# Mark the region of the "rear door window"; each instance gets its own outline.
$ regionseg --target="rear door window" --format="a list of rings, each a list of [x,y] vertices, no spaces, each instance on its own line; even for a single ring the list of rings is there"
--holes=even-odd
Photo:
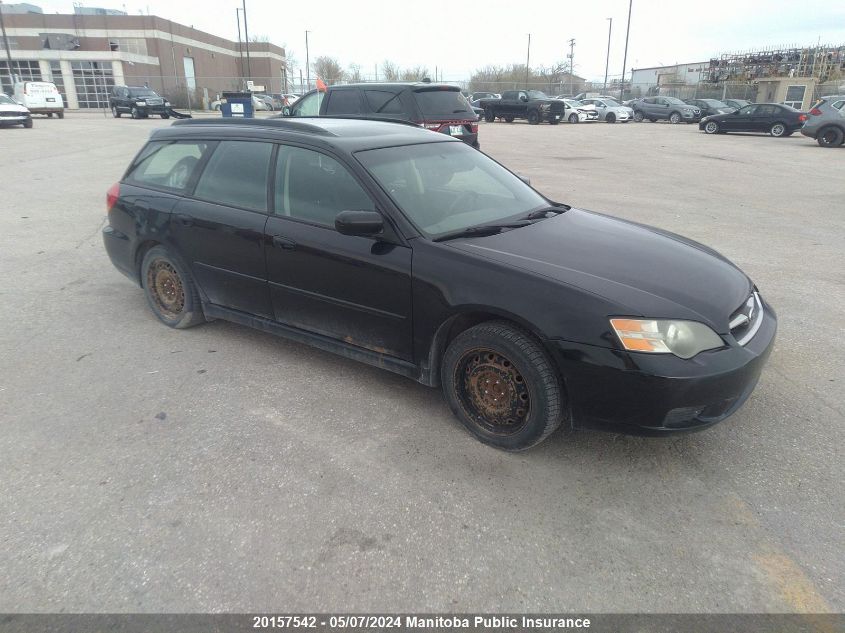
[[[414,94],[420,110],[425,119],[437,118],[441,119],[462,118],[473,114],[469,104],[459,91],[434,89],[436,90],[427,90],[415,91]]]
[[[181,192],[187,190],[203,157],[209,150],[212,144],[206,141],[196,142],[150,142],[142,151],[131,168],[125,179],[128,183],[168,189]]]
[[[267,190],[268,176],[273,145],[266,142],[236,141],[221,141],[208,162],[194,192],[195,197],[211,202],[260,211],[267,211]]]
[[[362,113],[360,95],[358,89],[337,89],[330,92],[328,96],[328,100],[326,108],[326,115],[341,114],[358,114]]]

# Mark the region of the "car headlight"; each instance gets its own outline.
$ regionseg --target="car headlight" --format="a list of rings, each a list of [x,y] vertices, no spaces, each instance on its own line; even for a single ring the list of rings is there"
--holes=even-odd
[[[146,105],[146,102],[142,101],[136,101],[135,104],[137,106],[142,107]]]
[[[165,101],[164,104],[164,106],[169,107],[171,105],[169,101]]]
[[[671,353],[683,359],[689,359],[703,351],[725,346],[723,340],[709,327],[699,322],[680,320],[657,320],[618,318],[612,318],[609,322],[626,350],[650,353]]]

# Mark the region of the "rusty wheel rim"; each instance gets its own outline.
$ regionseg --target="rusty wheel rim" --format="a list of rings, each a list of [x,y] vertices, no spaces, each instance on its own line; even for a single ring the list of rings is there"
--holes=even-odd
[[[527,383],[524,377],[509,359],[497,351],[489,349],[474,349],[464,354],[456,368],[455,383],[459,402],[469,417],[485,431],[498,435],[512,435],[519,432],[526,424],[530,410],[530,396]]]
[[[183,285],[180,276],[174,267],[169,261],[162,259],[157,259],[149,266],[147,274],[147,284],[154,302],[161,313],[168,318],[175,318],[181,315],[185,304],[185,297]]]

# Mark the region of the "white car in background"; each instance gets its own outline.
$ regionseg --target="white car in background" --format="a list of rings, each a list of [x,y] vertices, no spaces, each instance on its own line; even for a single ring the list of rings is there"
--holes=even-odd
[[[593,98],[591,99],[585,99],[581,102],[585,104],[590,104],[594,106],[598,115],[599,120],[609,123],[621,122],[626,123],[633,119],[633,109],[627,106],[622,105],[613,99],[609,98]]]
[[[573,99],[565,98],[561,98],[569,108],[574,111],[567,116],[567,122],[572,123],[594,121],[598,120],[598,115],[595,106]]]
[[[14,99],[26,107],[33,114],[42,114],[52,117],[55,113],[60,119],[64,117],[64,104],[63,99],[55,84],[50,82],[31,81],[15,82],[14,89]]]
[[[26,128],[32,128],[33,126],[31,115],[28,109],[3,93],[0,93],[0,127],[15,125],[19,124]]]

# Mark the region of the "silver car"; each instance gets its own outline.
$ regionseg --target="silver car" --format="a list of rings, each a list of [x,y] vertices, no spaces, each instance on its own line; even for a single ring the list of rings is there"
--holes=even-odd
[[[599,120],[609,123],[621,122],[626,123],[633,119],[633,110],[627,106],[623,106],[613,99],[607,98],[593,98],[581,100],[583,104],[591,104],[595,107]]]
[[[845,140],[845,95],[834,95],[821,98],[809,111],[807,120],[801,130],[802,134],[816,140],[821,147],[831,148],[841,146]]]

